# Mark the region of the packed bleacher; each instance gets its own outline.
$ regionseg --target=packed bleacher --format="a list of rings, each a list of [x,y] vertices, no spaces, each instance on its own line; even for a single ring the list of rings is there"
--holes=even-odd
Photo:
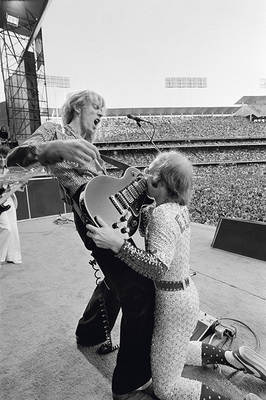
[[[213,137],[221,138],[228,137],[248,137],[257,136],[266,137],[266,123],[251,122],[245,118],[237,116],[199,116],[193,117],[185,116],[143,116],[142,118],[154,124],[155,133],[153,139],[171,139],[184,138],[188,139],[200,137],[202,138]],[[119,141],[123,142],[129,140],[143,140],[147,138],[144,132],[139,128],[135,122],[124,116],[118,117],[108,117],[103,119],[97,134],[97,142],[106,142]],[[142,124],[147,134],[151,135],[153,131],[151,124]]]
[[[140,116],[154,125],[154,132],[151,124],[142,123],[143,130],[135,122],[125,117],[109,117],[104,119],[98,134],[98,143],[103,142],[108,143],[121,142],[121,150],[117,147],[104,153],[111,157],[142,169],[155,157],[156,151],[152,146],[142,145],[140,141],[145,140],[154,133],[153,140],[172,139],[173,143],[166,150],[179,150],[189,158],[194,166],[195,181],[193,198],[190,206],[191,218],[193,222],[216,225],[221,217],[225,217],[266,222],[266,123],[250,122],[247,118],[231,116],[203,116],[191,117],[169,116]],[[215,138],[217,147],[191,146],[189,141],[195,138]],[[219,147],[219,139],[230,138],[242,138],[241,144],[246,143],[246,147],[233,147],[228,140],[228,147]],[[257,146],[248,147],[249,138],[261,138]],[[187,147],[182,147],[174,141],[182,138],[188,139]],[[137,148],[131,149],[130,145],[125,151],[126,142],[136,140]]]
[[[224,149],[220,150],[218,149],[190,148],[189,146],[186,148],[173,145],[164,150],[176,150],[188,157],[193,164],[221,163],[229,162],[230,163],[245,162],[266,160],[266,147],[261,149],[260,148],[252,149]],[[130,151],[130,148],[126,150],[111,150],[107,152],[109,156],[127,164],[137,166],[141,168],[150,163],[156,154],[156,150],[151,150],[143,149]]]
[[[226,165],[202,167],[200,166],[194,169],[195,175],[195,188],[194,193],[190,207],[192,221],[205,224],[216,225],[220,217],[225,217],[257,221],[266,222],[266,164],[247,164],[245,165]]]

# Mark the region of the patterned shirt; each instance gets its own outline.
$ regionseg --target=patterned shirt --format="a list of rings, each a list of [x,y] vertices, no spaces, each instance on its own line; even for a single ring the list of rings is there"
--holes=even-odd
[[[49,121],[41,125],[28,140],[24,142],[17,148],[10,152],[9,158],[12,163],[14,159],[18,165],[26,166],[37,161],[38,161],[38,153],[41,147],[45,142],[53,140],[66,140],[81,139],[83,138],[79,135],[68,125],[62,128],[62,126],[53,122]],[[87,183],[95,176],[103,174],[97,168],[94,161],[89,162],[86,168],[82,167],[82,168],[76,163],[63,160],[60,162],[46,166],[47,172],[58,178],[59,183],[65,190],[66,194],[72,197],[80,187]]]

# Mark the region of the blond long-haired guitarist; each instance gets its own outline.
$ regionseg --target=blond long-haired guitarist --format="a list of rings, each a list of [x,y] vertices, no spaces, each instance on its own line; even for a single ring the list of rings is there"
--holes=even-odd
[[[97,262],[105,277],[103,281],[97,286],[78,324],[76,331],[78,343],[82,345],[93,345],[104,342],[106,346],[101,347],[103,352],[111,351],[115,348],[110,341],[110,333],[121,308],[122,314],[120,337],[120,345],[112,381],[112,390],[114,399],[123,398],[129,393],[138,389],[145,389],[151,377],[150,360],[150,351],[154,312],[154,285],[150,280],[138,274],[115,257],[111,251],[97,248],[86,235],[85,225],[87,218],[86,213],[80,209],[80,197],[83,193],[87,184],[95,178],[103,176],[105,171],[99,152],[93,144],[99,124],[105,113],[105,100],[95,92],[85,90],[70,95],[62,108],[63,127],[50,121],[46,122],[27,140],[21,145],[13,150],[8,158],[8,165],[20,165],[25,167],[37,161],[41,162],[51,174],[57,177],[63,192],[64,200],[73,206],[74,218],[77,230],[86,247],[92,251],[92,255]],[[125,192],[121,189],[120,193],[112,195],[111,205],[117,209],[123,219],[127,219],[127,209],[137,214],[139,208],[135,206],[134,197],[138,195],[139,185],[135,189],[135,177],[138,181],[137,171],[133,169]],[[97,201],[101,204],[101,196],[95,193]],[[135,226],[138,221],[129,219]],[[139,190],[143,195],[143,187]]]

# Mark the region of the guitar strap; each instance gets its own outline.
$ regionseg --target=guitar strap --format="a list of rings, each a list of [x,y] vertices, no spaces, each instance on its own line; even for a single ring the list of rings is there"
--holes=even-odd
[[[101,153],[101,158],[106,162],[114,166],[119,170],[125,171],[126,169],[130,167],[129,165],[122,162],[109,157],[102,154]]]

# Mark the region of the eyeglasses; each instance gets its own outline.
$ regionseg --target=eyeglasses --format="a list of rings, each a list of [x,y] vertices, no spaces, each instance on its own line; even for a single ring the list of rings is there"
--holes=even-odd
[[[146,176],[154,176],[158,175],[158,172],[160,172],[156,169],[152,169],[152,170],[148,167],[147,167],[143,170],[143,174]]]
[[[149,167],[147,167],[143,170],[143,174],[147,176],[151,176],[152,174],[150,172]]]

